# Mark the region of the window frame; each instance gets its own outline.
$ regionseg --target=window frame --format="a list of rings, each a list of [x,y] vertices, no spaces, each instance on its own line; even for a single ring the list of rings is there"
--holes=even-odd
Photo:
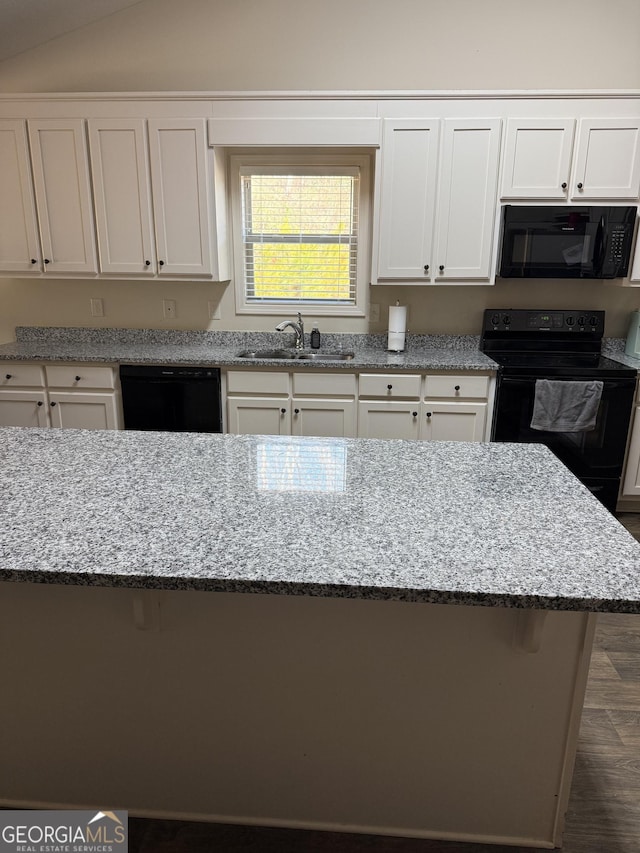
[[[229,159],[231,215],[236,309],[237,315],[265,315],[280,316],[285,312],[301,312],[315,316],[356,317],[365,317],[371,261],[371,224],[372,202],[371,166],[372,158],[370,153],[306,151],[297,149],[286,152],[268,150],[258,153],[230,153]],[[249,302],[245,280],[241,172],[246,167],[266,168],[273,167],[280,168],[288,166],[297,171],[309,168],[309,174],[318,173],[318,168],[326,167],[328,175],[332,168],[357,168],[359,172],[358,227],[355,293],[355,304],[336,304],[298,300],[277,300],[267,303]]]

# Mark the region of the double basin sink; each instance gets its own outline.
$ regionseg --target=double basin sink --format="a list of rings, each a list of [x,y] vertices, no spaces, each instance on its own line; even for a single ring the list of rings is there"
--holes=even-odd
[[[324,361],[348,361],[354,358],[354,353],[345,351],[337,352],[317,352],[306,350],[284,349],[267,349],[263,350],[244,350],[238,353],[239,358],[270,360]]]

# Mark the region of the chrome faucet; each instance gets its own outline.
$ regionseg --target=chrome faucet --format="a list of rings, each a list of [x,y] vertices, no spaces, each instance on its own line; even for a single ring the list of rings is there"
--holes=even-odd
[[[285,328],[290,327],[295,331],[295,349],[304,349],[304,324],[302,318],[301,313],[297,313],[297,322],[288,320],[281,323],[275,327],[277,331],[283,331]]]

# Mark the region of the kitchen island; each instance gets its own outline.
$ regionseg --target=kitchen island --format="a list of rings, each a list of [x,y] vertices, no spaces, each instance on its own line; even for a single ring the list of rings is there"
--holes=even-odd
[[[0,619],[2,672],[0,806],[96,806],[128,808],[132,813],[553,847],[561,842],[596,611],[640,612],[640,546],[542,445],[476,444],[119,432],[0,429],[2,527],[0,531]]]

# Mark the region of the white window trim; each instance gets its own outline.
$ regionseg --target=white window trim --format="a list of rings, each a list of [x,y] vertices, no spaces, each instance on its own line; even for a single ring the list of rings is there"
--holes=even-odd
[[[283,310],[309,312],[309,303],[293,301],[267,304],[247,303],[244,276],[244,249],[242,237],[242,208],[240,170],[245,166],[328,166],[358,166],[360,173],[359,224],[355,305],[313,305],[312,312],[314,316],[365,317],[366,313],[371,257],[371,219],[372,205],[371,156],[363,154],[331,154],[298,152],[288,153],[233,154],[229,157],[231,213],[236,307],[236,315],[282,315]]]

